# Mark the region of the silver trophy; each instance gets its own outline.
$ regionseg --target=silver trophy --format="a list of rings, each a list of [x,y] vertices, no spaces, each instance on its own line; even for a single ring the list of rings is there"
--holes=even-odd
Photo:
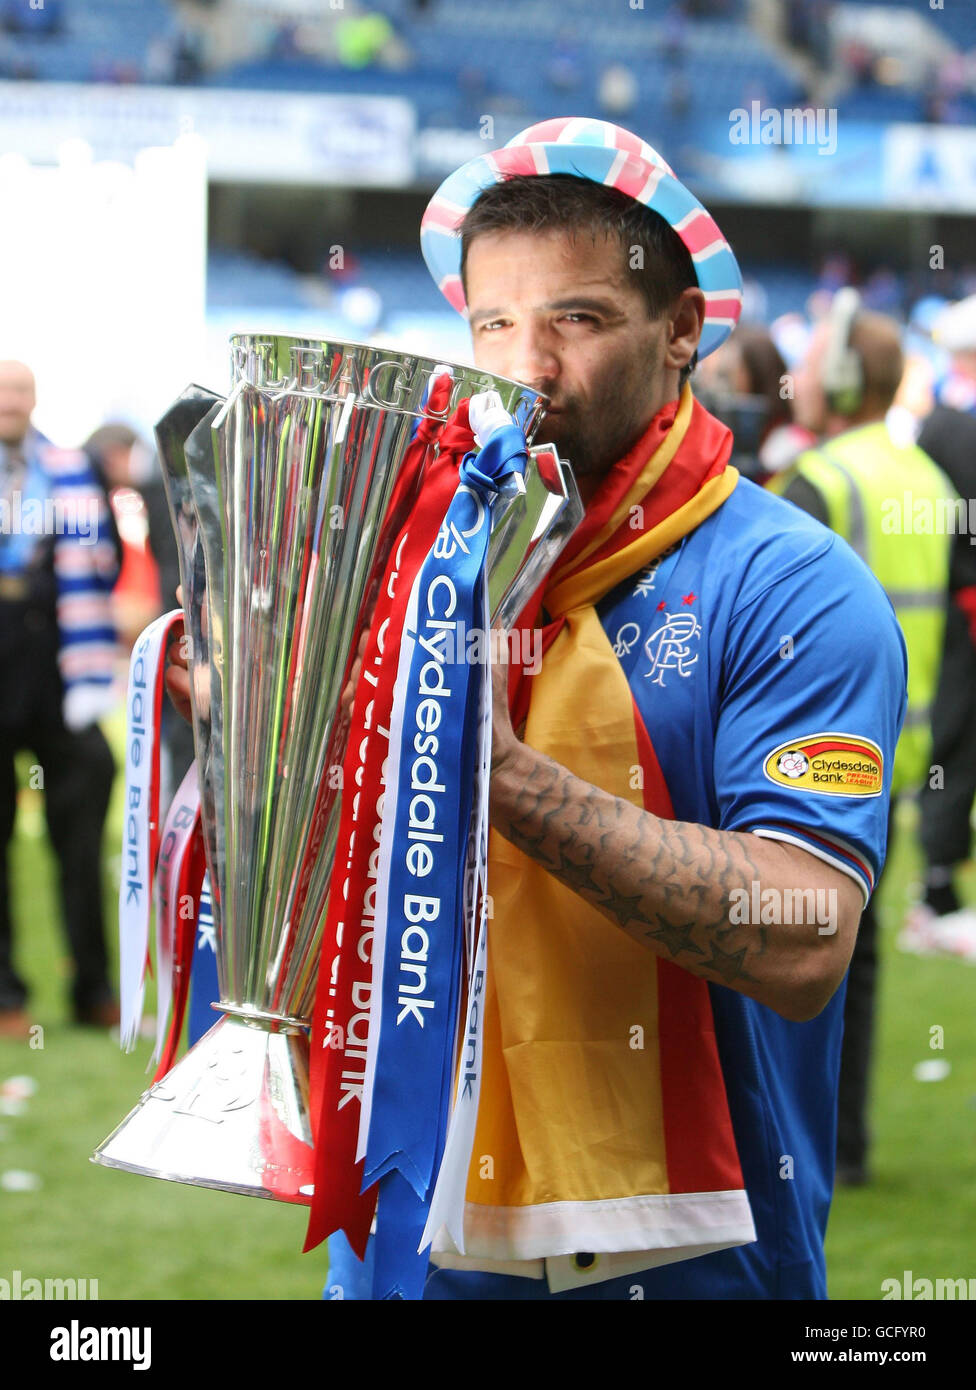
[[[308,1106],[308,1037],[339,822],[348,722],[340,698],[396,537],[424,480],[420,468],[408,477],[401,466],[423,412],[434,361],[357,344],[243,334],[232,338],[233,386],[227,398],[190,386],[158,423],[157,439],[178,544],[190,656],[191,699],[206,854],[212,889],[221,1018],[153,1087],[92,1157],[103,1165],[197,1185],[298,1203],[311,1201],[313,1162]],[[488,560],[489,605],[495,626],[510,627],[577,525],[583,511],[571,472],[549,445],[531,450],[524,478],[510,481],[494,506]],[[476,392],[495,390],[532,442],[547,400],[519,383],[453,365],[448,413]]]

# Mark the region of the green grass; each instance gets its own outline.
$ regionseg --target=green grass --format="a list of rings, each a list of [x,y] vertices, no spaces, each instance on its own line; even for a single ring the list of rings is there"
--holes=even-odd
[[[148,1179],[91,1164],[88,1156],[128,1112],[146,1084],[149,1041],[127,1057],[107,1035],[68,1024],[66,952],[58,916],[55,863],[45,840],[40,795],[23,791],[11,859],[19,967],[32,986],[32,1017],[44,1028],[42,1049],[0,1040],[0,1079],[27,1074],[38,1088],[21,1115],[0,1117],[0,1172],[20,1168],[39,1176],[43,1185],[37,1192],[0,1192],[0,1279],[19,1268],[24,1276],[98,1279],[100,1298],[318,1299],[328,1265],[324,1247],[303,1257],[304,1209]],[[976,1224],[976,968],[941,960],[921,960],[898,953],[892,944],[920,861],[907,823],[896,843],[882,896],[883,940],[879,1038],[875,1079],[873,1185],[837,1193],[826,1243],[831,1297],[880,1299],[882,1280],[912,1269],[916,1277],[969,1277],[974,1270],[971,1234]],[[105,848],[107,913],[114,922],[122,785],[117,780]],[[953,1068],[947,1080],[926,1084],[913,1080],[914,1063],[938,1056]],[[944,1051],[929,1048],[932,1026],[944,1028]],[[970,874],[966,884],[968,900],[976,902],[976,876]],[[116,750],[122,745],[117,723],[110,731]]]
[[[151,1179],[92,1164],[88,1156],[127,1114],[147,1084],[145,1072],[152,1043],[142,1040],[133,1055],[123,1055],[109,1034],[69,1024],[67,948],[60,929],[55,860],[44,837],[41,795],[25,791],[21,798],[11,863],[19,970],[32,988],[31,1015],[43,1028],[43,1048],[0,1040],[0,1080],[16,1075],[31,1076],[38,1088],[22,1115],[0,1118],[0,1171],[21,1169],[39,1175],[43,1186],[35,1192],[0,1192],[0,1279],[20,1268],[23,1276],[97,1279],[101,1299],[317,1299],[328,1267],[325,1246],[304,1256],[305,1209]],[[117,778],[105,842],[106,913],[115,922],[121,825],[121,778]],[[121,728],[117,723],[108,732],[118,756]],[[115,925],[108,932],[114,950]]]
[[[913,810],[906,806],[881,892],[882,939],[874,1084],[872,1182],[864,1188],[838,1190],[834,1200],[826,1244],[829,1291],[832,1298],[880,1299],[883,1278],[901,1279],[904,1269],[929,1279],[974,1276],[973,1234],[976,1220],[976,967],[944,959],[920,958],[898,952],[893,945],[909,899],[909,886],[920,877],[922,860],[912,833]],[[952,1066],[947,1079],[921,1083],[912,1076],[916,1063],[938,1057]],[[976,903],[976,876],[970,868],[963,872],[961,889],[969,903]],[[935,1026],[943,1028],[943,1050],[931,1048]]]

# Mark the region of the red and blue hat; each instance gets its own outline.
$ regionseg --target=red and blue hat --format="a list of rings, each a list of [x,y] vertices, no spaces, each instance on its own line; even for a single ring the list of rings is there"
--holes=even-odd
[[[502,148],[470,160],[443,182],[429,203],[421,223],[421,249],[435,282],[453,307],[464,315],[466,308],[460,273],[461,244],[458,229],[464,217],[484,188],[515,175],[565,174],[586,178],[624,192],[661,215],[688,248],[707,305],[698,353],[702,358],[724,342],[738,321],[742,305],[742,279],[734,253],[711,216],[653,147],[622,127],[591,118],[558,118],[537,123],[517,135]]]

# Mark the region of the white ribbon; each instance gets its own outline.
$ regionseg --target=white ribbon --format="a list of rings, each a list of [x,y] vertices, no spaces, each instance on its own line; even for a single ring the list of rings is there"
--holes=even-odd
[[[162,674],[162,661],[172,629],[183,619],[183,610],[174,610],[154,620],[138,638],[131,653],[126,696],[126,754],[122,870],[120,882],[119,911],[121,1044],[125,1051],[132,1051],[139,1032],[144,1005],[146,965],[153,895],[152,883],[155,866],[151,861],[151,844],[158,825],[159,778],[153,778],[154,755],[158,737],[156,722],[156,698]]]
[[[482,1071],[484,996],[487,965],[487,870],[489,821],[489,788],[492,736],[492,713],[493,695],[490,660],[483,665],[471,839],[477,859],[477,879],[480,892],[471,894],[469,932],[473,941],[477,916],[477,938],[473,950],[468,950],[468,985],[465,1030],[461,1044],[455,1103],[420,1250],[429,1246],[443,1226],[460,1254],[464,1252],[464,1219],[466,1187],[476,1129]],[[482,592],[482,622],[487,633],[489,620],[486,580]]]

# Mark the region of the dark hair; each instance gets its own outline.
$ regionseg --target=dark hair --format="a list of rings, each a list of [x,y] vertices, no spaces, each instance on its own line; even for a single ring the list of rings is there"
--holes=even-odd
[[[901,343],[901,331],[896,321],[889,316],[862,309],[855,318],[849,334],[850,346],[861,358],[863,381],[863,395],[885,411],[890,407],[897,393],[904,371],[904,355]]]
[[[461,222],[461,278],[464,283],[467,256],[471,243],[477,235],[501,231],[525,231],[537,233],[561,231],[575,235],[617,237],[625,263],[629,266],[635,249],[642,249],[641,263],[635,270],[652,319],[661,315],[684,289],[699,285],[689,251],[662,216],[624,193],[578,176],[560,175],[513,176],[484,189]]]
[[[740,324],[731,340],[732,346],[738,349],[743,366],[748,377],[748,394],[765,397],[768,407],[766,429],[782,423],[789,423],[792,417],[791,399],[783,397],[781,389],[783,379],[788,373],[787,364],[767,329],[759,324]]]
[[[484,188],[461,222],[461,279],[464,286],[467,256],[472,242],[479,235],[502,231],[567,232],[573,237],[589,234],[595,242],[601,236],[617,239],[624,264],[632,268],[635,249],[642,253],[634,270],[651,319],[661,316],[684,289],[699,286],[688,249],[662,216],[623,192],[578,176],[558,175],[516,175]],[[679,376],[682,385],[697,363],[697,352]]]
[[[131,449],[136,442],[138,437],[135,431],[128,425],[122,422],[110,422],[97,428],[85,441],[84,448],[87,452],[101,460],[109,450],[122,448]]]

